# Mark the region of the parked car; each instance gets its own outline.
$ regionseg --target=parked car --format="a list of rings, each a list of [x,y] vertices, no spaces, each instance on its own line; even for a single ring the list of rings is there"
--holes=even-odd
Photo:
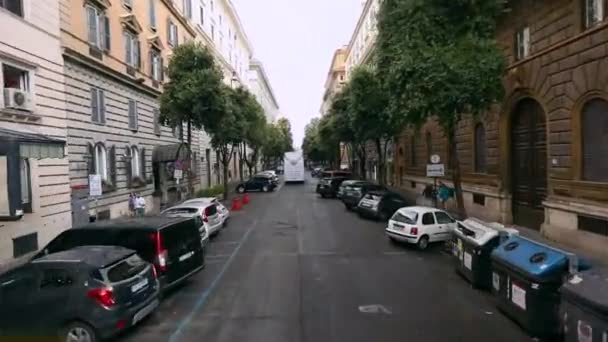
[[[324,198],[331,198],[336,197],[339,188],[342,182],[348,179],[344,177],[337,177],[333,178],[325,178],[321,179],[317,185],[317,192]]]
[[[352,173],[347,171],[331,170],[325,170],[321,172],[320,177],[323,178],[330,178],[341,177],[350,178],[352,177]]]
[[[279,180],[278,176],[274,173],[269,171],[263,171],[261,172],[256,174],[254,177],[261,177],[270,178],[275,185],[278,185],[279,181]]]
[[[216,205],[222,221],[222,226],[226,226],[230,217],[230,212],[228,208],[220,201],[215,197],[202,197],[200,198],[195,198],[184,202],[181,204],[186,204],[194,202],[203,201],[208,201]]]
[[[346,188],[344,193],[341,199],[347,210],[351,210],[356,209],[362,197],[370,191],[381,191],[387,189],[383,186],[368,182],[364,181],[363,182],[355,184]]]
[[[109,338],[126,329],[137,324],[156,309],[158,305],[159,286],[154,267],[139,257],[134,250],[115,246],[81,246],[56,253],[50,253],[9,271],[0,276],[0,302],[2,306],[0,313],[0,334],[4,337],[13,337],[17,340],[39,340],[57,335],[59,341],[81,341],[94,342]]]
[[[277,185],[273,182],[272,178],[265,176],[256,176],[246,181],[239,183],[237,186],[236,190],[238,193],[242,193],[250,191],[260,191],[264,192],[273,191]]]
[[[415,206],[413,207],[405,207],[398,210],[391,218],[386,229],[387,236],[392,240],[400,241],[417,245],[419,249],[423,250],[427,248],[429,243],[436,242],[446,241],[450,239],[453,231],[457,226],[457,222],[449,214],[442,210],[428,207]]]
[[[340,199],[345,195],[346,191],[354,186],[361,185],[365,184],[366,182],[365,181],[357,180],[344,180],[340,185],[336,194],[336,197]]]
[[[383,221],[387,220],[399,209],[407,205],[405,198],[398,194],[397,193],[385,190],[374,190],[366,193],[360,201],[357,208],[357,211],[360,216],[383,220]]]
[[[41,258],[48,254],[64,251],[79,246],[93,246],[97,245],[110,246],[122,246],[136,251],[142,259],[153,264],[158,275],[161,291],[165,291],[183,282],[204,268],[205,262],[205,255],[201,240],[199,229],[201,225],[200,218],[195,217],[189,218],[151,217],[123,218],[96,222],[80,227],[69,229],[61,233],[37,254],[34,259]]]
[[[223,224],[221,216],[216,205],[210,201],[190,201],[190,202],[171,207],[161,212],[161,216],[172,217],[192,217],[196,216],[202,220],[202,224],[205,228],[206,232],[211,236],[214,236],[218,234],[223,226]],[[202,230],[201,232],[201,239],[204,238]]]
[[[314,177],[319,177],[322,171],[322,168],[318,167],[314,168],[311,172],[311,176]]]

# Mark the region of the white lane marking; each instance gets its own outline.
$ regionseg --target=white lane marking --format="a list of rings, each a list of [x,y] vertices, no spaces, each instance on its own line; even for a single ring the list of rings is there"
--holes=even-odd
[[[359,306],[358,310],[362,313],[371,314],[385,314],[389,315],[393,313],[386,307],[382,305],[378,304],[374,304],[372,305],[367,305]]]

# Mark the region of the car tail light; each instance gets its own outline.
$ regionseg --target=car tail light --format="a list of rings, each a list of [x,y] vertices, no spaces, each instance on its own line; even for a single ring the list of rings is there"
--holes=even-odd
[[[166,271],[167,258],[168,254],[167,249],[164,249],[162,241],[161,232],[156,232],[151,234],[151,239],[155,242],[156,259],[154,263],[155,268],[157,268],[154,272],[161,273]]]
[[[116,328],[120,330],[120,329],[124,329],[126,326],[126,320],[118,320],[116,324]]]
[[[206,207],[203,214],[203,220],[204,222],[208,222],[209,211],[209,207]]]
[[[101,305],[105,307],[109,307],[113,306],[116,302],[115,302],[113,290],[110,288],[101,288],[97,289],[93,289],[87,292],[87,296],[97,301]]]
[[[410,234],[413,235],[418,235],[418,228],[416,227],[412,227],[410,230]]]

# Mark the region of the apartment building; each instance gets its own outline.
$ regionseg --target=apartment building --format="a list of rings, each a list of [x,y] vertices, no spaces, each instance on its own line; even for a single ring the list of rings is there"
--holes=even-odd
[[[333,98],[336,93],[340,91],[346,80],[346,60],[348,47],[346,46],[336,50],[333,56],[324,87],[325,88],[320,109],[320,114],[323,116],[329,112]]]
[[[249,89],[256,98],[258,102],[264,110],[267,122],[271,123],[276,121],[279,111],[279,105],[276,98],[267,75],[261,62],[257,60],[253,59],[250,63],[249,67],[248,78]]]
[[[159,109],[158,97],[163,89],[164,70],[173,48],[196,37],[196,31],[191,27],[180,9],[172,1],[162,0],[135,1],[128,0],[60,0],[61,27],[67,100],[67,115],[68,153],[70,164],[70,184],[72,188],[72,206],[75,224],[85,222],[92,216],[102,219],[129,215],[128,200],[131,192],[141,193],[146,199],[149,210],[157,210],[161,203],[169,203],[178,200],[186,182],[173,180],[174,161],[188,156],[174,157],[187,150],[180,145],[184,134],[182,127],[164,127],[158,123]],[[92,173],[102,177],[103,194],[95,198],[88,197],[88,177]],[[199,141],[196,133],[192,142],[192,149],[197,152]],[[198,155],[194,155],[191,171],[196,172]]]
[[[549,238],[608,257],[608,123],[608,65],[607,59],[608,27],[606,2],[602,0],[536,0],[508,1],[510,9],[499,21],[497,37],[509,62],[505,79],[506,95],[502,103],[480,118],[463,120],[458,127],[456,148],[462,171],[465,205],[469,215],[539,229]],[[430,121],[418,131],[406,131],[398,144],[396,173],[402,188],[418,193],[432,181],[425,177],[424,170],[430,155],[437,153],[448,163],[447,153],[448,147],[441,131],[435,122]],[[444,181],[450,183],[450,175]]]
[[[37,1],[29,0],[0,0],[0,46],[0,145],[0,263],[36,250],[64,229],[71,226],[68,160],[64,154],[67,134],[63,65],[60,46],[58,0]]]

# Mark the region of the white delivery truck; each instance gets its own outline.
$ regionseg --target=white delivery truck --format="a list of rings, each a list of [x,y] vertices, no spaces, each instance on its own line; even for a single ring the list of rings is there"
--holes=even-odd
[[[284,175],[286,183],[291,182],[305,182],[305,171],[304,160],[303,156],[302,151],[286,152],[284,158]]]

